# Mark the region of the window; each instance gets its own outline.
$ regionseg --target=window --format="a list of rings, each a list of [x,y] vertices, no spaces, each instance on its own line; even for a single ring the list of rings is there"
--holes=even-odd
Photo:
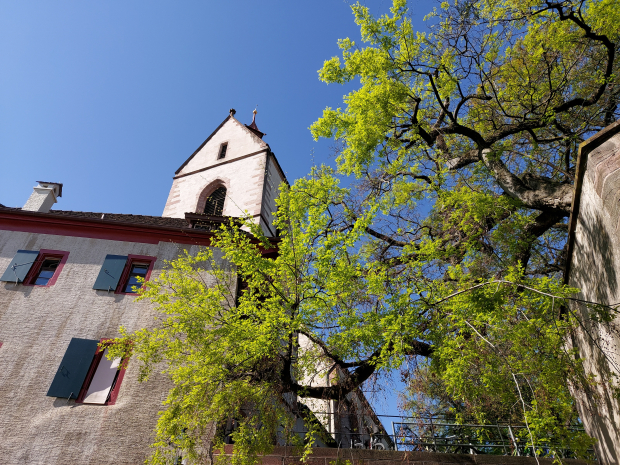
[[[42,286],[47,287],[52,286],[58,278],[68,258],[69,252],[43,249],[39,251],[19,250],[18,251],[0,279],[0,281],[5,281],[19,283],[26,285]]]
[[[107,360],[107,349],[103,350],[97,345],[107,339],[96,340],[72,338],[46,396],[76,399],[76,402],[103,405],[114,405],[126,370],[127,361],[119,359]]]
[[[92,289],[108,291],[112,291],[118,294],[135,294],[133,287],[139,287],[138,277],[148,281],[157,257],[132,255],[125,256],[115,255],[107,255]]]
[[[55,257],[46,257],[43,261],[38,271],[35,275],[33,284],[36,285],[46,286],[54,275],[60,263],[61,258]]]
[[[220,149],[218,155],[218,159],[222,159],[225,158],[227,150],[227,147],[228,143],[227,142],[221,144]]]
[[[109,360],[107,357],[108,350],[98,347],[93,359],[88,373],[85,379],[76,403],[107,405],[113,405],[116,401],[125,372],[127,363],[119,358]],[[99,342],[105,342],[104,338]]]
[[[225,187],[221,186],[216,189],[207,199],[205,205],[204,214],[208,215],[217,216],[222,216],[224,203],[226,196],[227,191]]]
[[[150,263],[132,263],[127,282],[125,286],[124,293],[135,293],[137,292],[133,289],[141,287],[141,284],[138,279],[139,277],[146,281],[146,276],[149,269]]]

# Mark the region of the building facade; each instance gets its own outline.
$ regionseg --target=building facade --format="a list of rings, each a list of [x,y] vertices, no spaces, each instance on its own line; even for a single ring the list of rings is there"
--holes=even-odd
[[[57,210],[52,208],[62,196],[62,184],[39,181],[23,208],[0,207],[0,439],[0,464],[141,464],[149,454],[158,413],[170,387],[169,381],[162,375],[156,375],[146,383],[138,383],[138,364],[119,360],[108,361],[98,349],[99,341],[119,336],[118,329],[122,324],[129,331],[153,327],[155,312],[149,303],[136,301],[135,286],[137,276],[152,280],[160,273],[166,260],[174,260],[183,250],[194,254],[200,247],[209,247],[213,229],[229,217],[248,215],[261,225],[267,236],[276,236],[273,219],[278,188],[286,179],[276,159],[255,123],[245,125],[238,121],[233,111],[175,174],[169,197],[162,217]]]
[[[620,405],[618,396],[620,368],[620,319],[617,312],[620,301],[620,121],[609,126],[580,145],[572,213],[570,218],[567,263],[565,282],[581,291],[577,297],[583,302],[575,301],[570,304],[571,309],[582,323],[571,343],[578,349],[586,370],[599,384],[597,391],[589,393],[575,393],[581,418],[588,433],[599,441],[595,446],[599,463],[608,465],[620,463]],[[593,302],[611,306],[615,315],[614,320],[609,322],[595,322],[590,316],[591,308],[584,302]]]

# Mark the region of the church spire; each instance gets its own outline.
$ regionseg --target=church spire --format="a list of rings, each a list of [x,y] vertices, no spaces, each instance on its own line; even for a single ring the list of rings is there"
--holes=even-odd
[[[263,136],[267,134],[261,132],[258,128],[256,124],[256,117],[257,111],[256,107],[253,111],[253,119],[251,124],[250,125],[246,125],[247,128],[251,130],[262,139]]]

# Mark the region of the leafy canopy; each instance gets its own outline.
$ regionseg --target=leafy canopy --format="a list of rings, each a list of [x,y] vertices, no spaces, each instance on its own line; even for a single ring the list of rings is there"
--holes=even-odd
[[[590,390],[595,381],[586,377],[567,338],[582,323],[565,300],[577,291],[562,285],[567,216],[570,212],[578,143],[618,118],[618,63],[620,5],[618,0],[549,2],[525,0],[445,2],[429,14],[427,31],[415,31],[404,0],[395,0],[390,14],[376,18],[360,3],[352,7],[363,41],[358,45],[348,38],[338,42],[343,55],[326,61],[318,75],[330,85],[359,80],[359,88],[344,97],[345,108],[327,109],[311,129],[315,137],[335,138],[341,143],[334,168],[319,167],[280,193],[276,224],[281,233],[276,245],[249,221],[250,235],[232,225],[218,231],[212,249],[174,261],[140,298],[153,300],[162,316],[158,328],[123,335],[123,342],[131,341],[145,377],[162,368],[175,383],[158,424],[154,463],[163,463],[180,449],[191,457],[202,455],[215,426],[235,418],[235,463],[251,464],[277,441],[296,441],[291,417],[296,397],[346,401],[348,395],[365,381],[418,361],[436,377],[452,404],[447,413],[489,422],[489,404],[528,424],[524,439],[550,455],[558,447],[569,447],[582,454],[593,441],[567,428],[577,418],[569,388]],[[336,367],[338,375],[329,384],[308,382],[325,376],[329,367]],[[610,319],[607,307],[596,307],[596,318]],[[236,299],[236,271],[246,286]],[[319,422],[306,418],[308,426],[320,436]],[[129,345],[119,343],[110,350],[113,355]],[[277,247],[277,257],[265,252]]]

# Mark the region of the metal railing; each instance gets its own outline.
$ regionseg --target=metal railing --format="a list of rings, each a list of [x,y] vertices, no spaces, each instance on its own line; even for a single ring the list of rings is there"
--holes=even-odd
[[[362,421],[365,425],[362,430],[352,431],[346,425],[328,433],[341,448],[350,448],[407,451],[424,451],[428,452],[516,456],[534,456],[534,449],[527,439],[527,427],[523,425],[516,425],[506,422],[497,422],[493,424],[461,424],[447,418],[429,416],[411,417],[384,415],[377,415],[387,427],[391,421],[392,430],[390,435],[387,430],[379,431],[377,427]],[[536,443],[536,450],[548,456],[559,458],[575,458],[575,452],[550,441],[546,443]],[[315,412],[317,418],[338,415],[339,419],[352,424],[354,419],[369,418],[362,413],[349,413]],[[580,426],[575,425],[569,428],[576,432],[585,430]],[[594,450],[588,451],[589,459],[596,460]]]
[[[425,419],[417,419],[413,421],[392,421],[392,436],[397,450],[412,450],[451,453],[529,456],[534,456],[534,448],[525,438],[526,426],[506,423],[486,424],[460,424],[430,417]],[[562,448],[552,442],[536,444],[536,449],[546,454],[551,453],[559,458],[574,458],[575,454],[570,449]],[[577,426],[569,428],[575,431],[584,431]],[[594,458],[594,452],[590,451],[592,458]]]

